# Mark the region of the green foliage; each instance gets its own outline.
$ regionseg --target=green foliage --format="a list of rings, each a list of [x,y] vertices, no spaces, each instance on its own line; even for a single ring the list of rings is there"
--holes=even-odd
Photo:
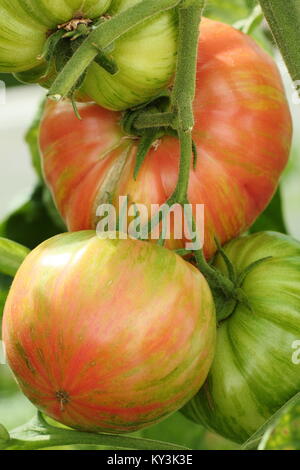
[[[300,450],[300,405],[299,401],[298,401],[287,409],[287,411],[282,414],[275,425],[269,429],[264,437],[260,446],[258,447],[262,450]]]
[[[45,240],[66,230],[58,214],[56,221],[49,209],[54,210],[47,193],[47,189],[40,184],[34,191],[29,201],[25,202],[22,206],[6,218],[0,225],[0,236],[13,240],[32,249]]]
[[[188,421],[181,413],[175,413],[159,424],[138,432],[137,435],[144,438],[153,439],[166,440],[166,441],[185,446],[192,449],[200,449],[202,440],[204,436],[205,432],[204,428]]]
[[[250,233],[260,232],[266,230],[275,231],[283,233],[287,233],[287,229],[285,223],[283,214],[283,210],[281,193],[280,189],[278,189],[269,205],[256,221],[250,230]]]
[[[0,424],[0,448],[6,444],[9,441],[10,437],[8,432],[4,426]]]
[[[208,432],[205,428],[187,419],[181,413],[177,412],[172,415],[168,418],[160,423],[151,427],[138,432],[137,435],[144,438],[151,439],[156,439],[174,443],[179,445],[183,445],[194,450],[201,450],[215,448],[222,450],[236,449],[238,446],[225,439],[224,438],[213,433]]]
[[[6,300],[11,284],[13,279],[10,277],[1,273],[0,274],[0,338],[1,336],[1,320]],[[1,371],[0,373],[0,379],[1,377]]]
[[[0,274],[0,317],[3,310],[6,299],[12,280],[12,278],[8,276],[1,273]]]
[[[242,445],[242,450],[251,450],[259,448],[261,450],[263,450],[270,436],[277,425],[281,420],[281,418],[300,402],[300,392],[294,396],[287,402],[268,420]]]
[[[231,23],[231,24],[240,19],[247,17],[255,6],[257,2],[254,0],[208,0],[204,15],[224,22]]]
[[[0,81],[3,81],[7,87],[17,86],[21,84],[16,80],[14,76],[10,74],[0,74]]]
[[[42,180],[42,174],[41,161],[38,141],[40,121],[44,110],[45,102],[44,99],[40,105],[32,123],[25,136],[25,140],[28,146],[31,155],[31,159],[32,165],[36,172],[36,173],[40,180]]]
[[[300,1],[296,0],[285,2],[281,0],[259,0],[266,19],[269,25],[276,43],[281,52],[293,81],[296,81],[300,79],[300,53],[299,38],[300,16]]]

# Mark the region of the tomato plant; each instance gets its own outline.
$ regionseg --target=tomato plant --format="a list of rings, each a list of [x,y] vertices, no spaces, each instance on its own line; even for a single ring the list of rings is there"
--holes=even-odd
[[[244,442],[282,406],[300,390],[299,364],[293,360],[295,341],[299,341],[300,323],[300,243],[287,236],[273,232],[262,232],[234,240],[223,248],[242,283],[243,290],[249,302],[249,307],[241,304],[234,305],[228,317],[219,324],[217,336],[217,347],[215,359],[207,380],[198,394],[187,406],[184,411],[187,416],[205,425],[226,437],[238,442]],[[214,265],[223,272],[227,271],[221,256],[217,256]]]
[[[191,204],[205,204],[205,253],[210,257],[215,250],[214,235],[224,243],[247,229],[270,201],[289,156],[291,137],[291,123],[289,111],[278,70],[270,57],[247,36],[227,25],[203,18],[197,70],[197,89],[194,103],[195,125],[193,137],[198,150],[198,161],[196,169],[190,173],[189,198]],[[136,139],[126,135],[119,124],[121,116],[91,104],[80,106],[81,122],[76,118],[71,105],[66,102],[56,104],[49,102],[41,125],[40,140],[45,177],[51,189],[57,205],[70,230],[92,229],[97,225],[96,209],[98,205],[107,201],[108,192],[117,206],[119,195],[129,195],[131,202],[163,205],[176,186],[180,153],[178,141],[175,137],[165,136],[149,152],[136,181],[133,177],[137,150]],[[180,246],[180,242],[174,241],[173,246]]]
[[[32,0],[28,2],[21,2],[17,0],[10,2],[3,0],[0,4],[3,14],[0,20],[0,72],[14,72],[21,81],[28,82],[38,82],[44,86],[49,87],[60,70],[82,41],[101,19],[110,18],[141,2],[140,0],[96,0],[85,2],[74,0],[70,2],[39,2]],[[99,47],[99,58],[91,63],[81,81],[80,91],[76,94],[78,99],[93,101],[107,108],[121,110],[147,101],[169,84],[175,70],[178,25],[175,11],[171,10],[157,15],[145,21],[131,30],[115,41],[109,52],[109,59],[104,59]],[[113,74],[107,63],[112,60],[117,66]],[[109,71],[105,70],[107,64]]]
[[[100,239],[92,231],[58,235],[38,247],[28,256],[15,277],[5,308],[3,326],[3,337],[6,345],[8,361],[25,395],[41,410],[58,421],[74,428],[90,431],[130,432],[154,423],[178,409],[195,394],[206,378],[213,357],[215,340],[215,313],[211,292],[204,278],[194,267],[165,249],[140,241]]]

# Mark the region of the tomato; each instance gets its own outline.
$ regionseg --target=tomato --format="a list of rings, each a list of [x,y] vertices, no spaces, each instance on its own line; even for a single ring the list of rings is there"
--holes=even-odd
[[[191,171],[189,197],[192,204],[205,204],[205,253],[209,258],[215,251],[214,235],[223,243],[245,231],[254,221],[270,201],[289,156],[292,128],[289,110],[278,71],[271,58],[254,43],[252,39],[227,25],[203,18],[197,72],[197,89],[194,107],[196,123],[193,134],[198,151],[198,163],[195,171]],[[132,178],[136,157],[137,140],[123,133],[119,123],[121,115],[96,106],[84,105],[80,106],[81,122],[75,117],[71,105],[67,102],[57,104],[49,102],[41,126],[40,139],[45,177],[51,189],[57,205],[70,230],[94,229],[97,223],[96,210],[99,204],[106,201],[109,192],[116,206],[120,195],[129,195],[132,202],[147,204],[163,204],[174,190],[178,176],[179,148],[178,139],[171,137],[163,137],[149,153],[136,181]],[[170,247],[183,245],[179,240],[166,244]]]
[[[109,109],[122,110],[145,102],[157,95],[162,89],[169,85],[175,70],[176,60],[178,27],[176,11],[172,10],[157,15],[131,30],[115,42],[110,54],[117,64],[119,70],[116,75],[111,75],[95,62],[89,66],[86,78],[77,97],[78,100],[93,101]],[[49,72],[45,73],[45,62],[40,58],[48,36],[57,31],[57,27],[75,18],[99,19],[104,13],[108,16],[114,16],[140,2],[142,0],[91,0],[82,2],[82,0],[41,2],[36,0],[26,2],[18,0],[0,0],[0,6],[3,11],[0,21],[0,72],[14,72],[21,81],[32,83],[37,82],[46,87],[50,87],[57,73],[54,63]],[[64,44],[70,40],[65,39]]]
[[[118,65],[119,71],[116,75],[111,75],[95,62],[90,67],[86,78],[83,84],[81,91],[100,105],[108,109],[117,110],[123,110],[148,101],[169,85],[174,74],[176,62],[178,26],[177,21],[177,15],[175,11],[168,11],[144,22],[139,26],[130,31],[115,42],[114,51],[110,54]],[[140,0],[114,0],[108,13],[113,16],[142,1]]]
[[[51,0],[51,2],[44,0],[0,0],[1,13],[0,22],[0,72],[7,73],[21,72],[29,70],[40,64],[38,58],[41,54],[49,32],[56,30],[57,26],[69,21],[76,17],[80,17],[96,19],[106,12],[112,0]]]
[[[262,258],[271,257],[260,263],[248,273],[243,284],[243,288],[251,307],[251,311],[242,305],[237,305],[231,315],[219,325],[217,332],[217,344],[216,355],[206,383],[197,395],[183,410],[185,415],[234,441],[243,442],[248,438],[283,405],[300,390],[299,356],[300,324],[300,243],[287,236],[272,232],[263,232],[234,240],[225,247],[225,252],[239,274],[252,263]],[[226,269],[219,255],[214,263],[217,268],[226,274]]]
[[[136,240],[104,239],[95,236],[95,232],[88,231],[59,235],[45,242],[29,254],[15,277],[5,308],[3,326],[3,335],[9,363],[25,395],[41,410],[56,420],[69,426],[88,431],[129,432],[153,424],[182,406],[195,394],[206,378],[213,358],[216,332],[214,304],[208,284],[198,270],[175,254],[161,247]]]

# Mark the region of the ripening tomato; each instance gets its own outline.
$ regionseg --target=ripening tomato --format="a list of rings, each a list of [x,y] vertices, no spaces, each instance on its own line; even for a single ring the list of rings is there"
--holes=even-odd
[[[116,75],[111,75],[94,61],[89,67],[86,76],[77,98],[89,101],[93,101],[109,109],[122,110],[146,102],[155,96],[164,88],[169,85],[174,73],[176,62],[178,27],[177,15],[175,10],[161,13],[137,26],[124,35],[114,43],[113,50],[109,53],[116,62],[119,70]],[[98,20],[105,13],[107,19],[141,2],[141,0],[95,0],[47,1],[31,0],[27,1],[13,0],[0,0],[0,72],[17,73],[17,77],[22,81],[32,83],[37,82],[46,87],[50,87],[57,74],[56,61],[51,61],[52,67],[48,70],[45,62],[41,57],[47,38],[56,32],[60,26],[74,19]],[[70,39],[64,39],[64,44],[57,48],[61,50]]]
[[[205,204],[205,253],[209,258],[215,251],[214,235],[223,243],[243,232],[250,226],[270,201],[289,156],[292,128],[289,110],[279,73],[272,59],[249,37],[227,25],[206,19],[202,21],[197,77],[197,89],[194,107],[196,123],[193,134],[198,150],[198,163],[195,171],[191,171],[189,193],[191,204]],[[178,139],[171,137],[163,137],[149,153],[136,182],[133,178],[137,145],[136,139],[122,132],[120,124],[121,115],[93,105],[80,105],[81,122],[76,118],[71,105],[67,101],[57,104],[50,102],[47,107],[41,126],[40,139],[45,178],[51,189],[58,208],[70,230],[93,229],[97,223],[96,211],[99,204],[107,201],[108,192],[117,206],[119,195],[128,196],[132,202],[148,205],[164,203],[174,190],[178,176],[179,148]],[[175,240],[166,246],[173,247],[182,245],[181,241]]]
[[[285,235],[272,232],[263,232],[234,240],[225,247],[225,251],[239,274],[255,261],[269,257],[252,269],[245,278],[243,288],[250,304],[251,310],[242,305],[238,305],[227,319],[220,323],[217,332],[217,346],[216,355],[206,383],[197,395],[183,410],[185,415],[236,442],[243,442],[248,438],[291,398],[300,391],[299,341],[300,337],[300,243]],[[217,268],[226,274],[226,269],[220,255],[214,263]]]
[[[207,282],[198,270],[175,254],[161,247],[140,241],[100,238],[91,231],[59,235],[45,242],[29,254],[15,277],[5,308],[3,326],[3,335],[9,363],[25,395],[41,410],[56,420],[69,426],[88,431],[129,432],[153,424],[182,406],[195,394],[206,378],[213,358],[216,332],[214,303]]]

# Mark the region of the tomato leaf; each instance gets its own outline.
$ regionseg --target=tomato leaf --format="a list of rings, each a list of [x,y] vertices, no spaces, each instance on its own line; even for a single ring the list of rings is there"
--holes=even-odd
[[[271,231],[275,231],[283,233],[288,233],[284,219],[283,212],[281,192],[279,187],[272,200],[269,205],[256,221],[250,229],[250,233],[260,232],[266,230]]]
[[[0,319],[1,319],[3,312],[7,296],[13,279],[9,276],[0,273]],[[1,321],[0,323],[0,338],[1,336]]]
[[[50,237],[62,232],[67,231],[57,212],[47,189],[43,185],[38,185],[34,191],[30,199],[19,208],[7,217],[0,225],[0,236],[6,238],[13,240],[31,249]]]

